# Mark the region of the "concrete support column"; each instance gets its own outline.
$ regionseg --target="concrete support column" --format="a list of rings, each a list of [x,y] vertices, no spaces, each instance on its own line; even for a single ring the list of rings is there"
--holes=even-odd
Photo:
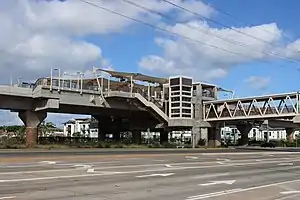
[[[35,146],[37,142],[38,132],[38,127],[43,120],[47,117],[47,113],[45,112],[36,112],[28,110],[26,111],[20,111],[18,115],[19,115],[19,117],[23,122],[26,128],[26,144],[27,148],[31,148]]]
[[[160,144],[168,143],[168,136],[169,132],[167,131],[161,131],[160,134]]]
[[[120,135],[121,133],[117,131],[113,133],[113,140],[117,142],[121,141],[120,140]]]
[[[287,140],[289,140],[289,142],[293,142],[294,140],[293,135],[294,129],[292,128],[286,128],[286,132]]]
[[[113,140],[117,142],[120,141],[121,135],[122,130],[123,132],[122,125],[122,119],[120,118],[116,119],[113,120],[111,129],[113,130]]]
[[[208,128],[208,147],[217,147],[221,145],[221,140],[220,129],[216,127],[210,127],[212,128]]]
[[[103,118],[105,117],[99,117],[97,118],[98,122],[98,141],[105,141],[106,137],[106,134],[109,132],[109,128],[112,123],[112,122],[111,118],[107,117]]]
[[[133,130],[132,133],[132,139],[134,144],[141,144],[141,131],[137,130]]]
[[[249,139],[248,135],[252,128],[252,125],[246,124],[239,124],[236,126],[239,131],[241,134],[241,138],[239,144],[240,145],[248,145]]]
[[[208,128],[200,128],[200,139],[203,139],[205,142],[204,146],[208,146]]]
[[[199,127],[193,126],[192,131],[192,143],[193,149],[196,145],[197,146],[201,136],[201,128]]]

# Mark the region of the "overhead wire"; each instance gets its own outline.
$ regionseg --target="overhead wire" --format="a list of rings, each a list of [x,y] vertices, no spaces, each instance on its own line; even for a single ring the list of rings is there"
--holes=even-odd
[[[168,0],[160,0],[175,7],[189,13],[199,17],[202,19],[209,21],[213,23],[221,26],[228,29],[233,30],[233,31],[246,36],[253,39],[260,41],[269,45],[272,47],[274,45],[268,41],[262,39],[246,33],[235,28],[231,27],[227,25],[217,21],[204,16],[191,10],[179,5]],[[285,60],[298,64],[300,63],[299,61],[292,59],[291,59],[287,57],[281,56],[277,54],[272,53],[272,54],[277,56],[280,57]]]
[[[220,47],[198,40],[192,38],[169,30],[161,27],[156,26],[150,23],[134,18],[118,12],[99,5],[91,2],[87,0],[76,0],[81,2],[97,8],[111,13],[125,18],[144,25],[149,27],[163,32],[174,36],[180,37],[189,41],[195,42],[200,44],[208,46],[231,54],[241,56],[247,58],[249,58],[249,54],[246,55],[236,52]],[[259,61],[264,62],[269,64],[271,63],[265,60],[261,60]]]
[[[233,19],[242,24],[246,24],[245,21],[240,19],[234,15],[228,12],[216,7],[217,6],[212,6],[211,4],[207,4],[207,6],[218,12],[223,14]],[[277,37],[281,35],[279,35],[274,33],[268,30],[262,28],[258,26],[250,25],[251,26],[256,29],[262,31],[266,33]],[[290,38],[286,36],[287,35],[283,33],[282,36],[288,39],[289,41],[290,39]]]
[[[248,45],[235,40],[230,39],[219,35],[203,28],[196,27],[189,24],[183,23],[181,23],[177,20],[175,20],[168,16],[160,12],[153,9],[149,8],[146,7],[129,0],[121,0],[124,2],[139,8],[158,15],[161,16],[161,17],[171,21],[175,21],[176,23],[181,25],[206,34],[208,35],[212,35],[215,37],[232,44],[240,46],[260,54],[268,56],[272,56],[276,58],[282,59],[286,59],[283,57],[279,57],[275,54],[266,52],[262,52],[256,49],[255,49]],[[287,61],[289,61],[288,59]]]
[[[219,50],[224,51],[228,53],[245,57],[249,57],[249,55],[245,55],[220,47],[197,40],[187,36],[185,36],[181,34],[159,27],[147,22],[131,17],[118,12],[107,8],[94,3],[90,2],[86,0],[76,0],[85,3],[89,5],[100,9],[106,11],[120,16],[133,21],[144,25],[157,30],[173,35],[179,37],[183,38],[187,40],[211,47]]]

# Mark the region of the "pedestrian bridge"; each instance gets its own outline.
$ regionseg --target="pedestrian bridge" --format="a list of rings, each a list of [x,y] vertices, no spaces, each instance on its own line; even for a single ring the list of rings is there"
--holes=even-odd
[[[245,120],[258,119],[272,119],[276,118],[285,119],[292,119],[299,114],[299,92],[291,92],[293,93],[288,93],[268,95],[251,97],[243,98],[238,98],[226,100],[219,100],[209,101],[203,102],[203,113],[204,121],[210,122],[217,121]]]

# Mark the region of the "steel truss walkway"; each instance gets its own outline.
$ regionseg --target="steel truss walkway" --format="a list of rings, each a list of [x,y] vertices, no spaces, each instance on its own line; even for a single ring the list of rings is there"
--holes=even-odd
[[[300,100],[298,92],[280,94],[261,96],[244,98],[240,98],[225,100],[220,100],[203,102],[203,107],[204,121],[219,121],[238,120],[257,119],[280,118],[292,118],[299,114],[299,100]]]

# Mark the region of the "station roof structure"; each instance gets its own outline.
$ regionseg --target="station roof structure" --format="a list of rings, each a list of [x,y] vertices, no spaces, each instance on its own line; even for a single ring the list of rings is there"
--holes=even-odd
[[[168,79],[167,78],[155,77],[146,75],[139,73],[138,73],[120,72],[116,71],[101,69],[98,70],[101,71],[105,72],[109,74],[113,77],[118,78],[128,78],[132,77],[133,80],[142,81],[152,83],[158,83],[162,85],[163,84],[168,83]]]

